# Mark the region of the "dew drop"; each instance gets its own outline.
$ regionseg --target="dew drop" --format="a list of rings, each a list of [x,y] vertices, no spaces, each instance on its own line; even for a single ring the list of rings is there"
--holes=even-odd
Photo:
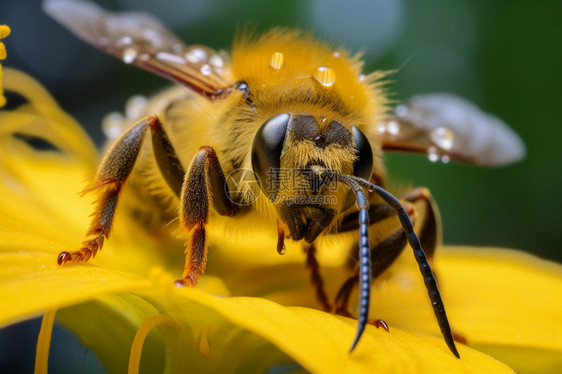
[[[270,66],[274,69],[278,70],[282,69],[282,68],[284,64],[284,54],[280,52],[276,52],[274,53],[273,53],[270,59]]]
[[[186,60],[191,63],[195,64],[199,64],[207,60],[207,55],[206,51],[201,48],[196,47],[192,47],[192,48],[187,50],[184,55]]]
[[[359,81],[361,82],[365,81],[366,77],[365,74],[361,74],[359,77]]]
[[[209,58],[209,62],[212,66],[216,68],[220,68],[224,67],[224,61],[222,57],[218,54],[214,54]]]
[[[439,160],[440,158],[436,148],[434,147],[429,147],[428,150],[428,157],[429,161],[434,162],[440,161]]]
[[[166,62],[176,63],[177,64],[184,65],[186,64],[186,60],[182,57],[177,55],[166,52],[158,52],[155,57],[159,60]]]
[[[402,105],[398,105],[395,109],[395,112],[398,117],[403,117],[407,115],[408,113],[408,109],[405,104],[404,106],[402,103]]]
[[[450,157],[447,155],[445,155],[441,157],[441,162],[445,163],[445,164],[450,162]]]
[[[118,46],[128,46],[132,44],[132,38],[129,36],[125,36],[121,38],[117,43]]]
[[[445,127],[438,127],[431,131],[430,135],[430,139],[439,147],[444,150],[448,150],[452,149],[454,140],[454,135],[453,131]]]
[[[125,113],[128,118],[132,119],[136,119],[140,117],[147,103],[147,99],[142,96],[138,95],[130,98],[125,105]]]
[[[337,58],[341,57],[341,53],[337,51],[333,53],[333,57]]]
[[[202,75],[208,76],[212,73],[212,69],[210,65],[208,64],[206,64],[202,66],[200,70]]]
[[[313,74],[314,79],[320,83],[322,85],[326,87],[330,87],[334,85],[336,79],[336,75],[334,69],[331,68],[326,66],[318,66],[315,70]]]
[[[135,61],[136,58],[138,54],[137,50],[131,47],[127,48],[123,51],[122,59],[125,63],[129,64]]]
[[[398,135],[400,131],[400,126],[398,122],[394,121],[389,121],[386,127],[386,130],[389,134],[394,135]]]
[[[116,112],[112,112],[105,116],[102,121],[102,130],[108,139],[115,139],[119,137],[122,133],[124,129],[122,125],[124,120],[124,116],[120,113]]]

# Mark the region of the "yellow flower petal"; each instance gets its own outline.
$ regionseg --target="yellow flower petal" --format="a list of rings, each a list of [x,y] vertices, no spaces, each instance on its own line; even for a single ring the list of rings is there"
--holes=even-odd
[[[447,252],[440,256],[437,263],[448,291],[448,311],[455,327],[466,336],[470,344],[508,363],[518,372],[562,372],[562,266],[542,260],[523,252],[489,249],[460,249]]]
[[[460,347],[461,360],[456,359],[448,350],[440,337],[433,337],[422,334],[414,335],[393,328],[390,333],[369,326],[363,339],[352,355],[348,354],[349,345],[355,333],[355,321],[312,309],[297,307],[287,308],[264,299],[252,298],[220,298],[192,289],[182,289],[172,302],[164,304],[161,310],[180,321],[185,320],[184,325],[188,322],[193,326],[193,320],[200,320],[199,325],[210,323],[207,319],[215,320],[211,311],[220,315],[230,322],[262,337],[272,343],[295,360],[309,372],[359,373],[370,372],[469,372],[512,372],[508,367],[483,354],[464,346]],[[214,356],[212,343],[210,349],[210,357]],[[191,316],[184,315],[186,310],[193,312]],[[201,320],[201,316],[209,317]],[[211,344],[214,336],[210,336]]]
[[[94,350],[110,373],[124,373],[127,369],[132,351],[140,348],[135,343],[140,328],[141,334],[155,319],[159,320],[172,318],[179,325],[180,335],[176,328],[152,330],[144,343],[140,360],[141,372],[190,373],[226,373],[265,372],[270,365],[294,365],[294,360],[262,338],[243,329],[224,318],[213,310],[196,303],[190,303],[192,309],[172,308],[178,314],[170,315],[160,315],[161,305],[153,299],[148,299],[129,294],[106,296],[100,299],[60,310],[57,315],[57,320],[75,333],[84,345]],[[201,347],[202,338],[206,338],[210,349],[205,353]],[[176,298],[183,299],[177,295],[165,303],[171,305],[176,303]],[[162,370],[165,351],[166,369]],[[134,357],[141,353],[135,350]]]
[[[2,66],[0,63],[0,107],[4,106],[5,104],[5,98],[3,95],[2,77],[3,75]],[[4,25],[0,25],[0,39],[7,37],[10,33],[10,31],[9,27]],[[2,60],[6,58],[6,52],[4,44],[0,42],[0,60]]]
[[[97,151],[94,144],[86,133],[74,119],[63,111],[52,97],[37,81],[25,74],[13,69],[4,69],[4,90],[15,92],[27,99],[28,103],[12,112],[8,111],[0,111],[0,122],[2,126],[0,130],[0,135],[12,134],[16,131],[23,134],[39,137],[51,143],[67,154],[78,159],[88,166],[95,170],[98,160]]]
[[[0,261],[2,268],[0,275],[0,299],[9,303],[10,308],[0,308],[0,326],[12,323],[41,314],[45,310],[78,303],[103,294],[143,288],[150,286],[150,282],[133,274],[92,266],[69,266],[61,267],[56,264],[56,256],[62,250],[72,249],[56,243],[21,232],[2,230],[0,234]]]
[[[70,330],[79,338],[82,344],[96,352],[97,356],[108,371],[112,373],[126,373],[128,368],[131,349],[136,333],[143,323],[158,313],[154,306],[149,302],[140,297],[127,293],[100,297],[94,300],[59,310],[57,314],[57,321]],[[161,335],[155,331],[149,333],[145,342],[141,363],[145,373],[161,373],[164,366],[165,345]]]

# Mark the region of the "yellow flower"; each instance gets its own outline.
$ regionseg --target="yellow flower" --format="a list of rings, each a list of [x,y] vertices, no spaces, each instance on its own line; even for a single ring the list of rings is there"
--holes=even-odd
[[[2,67],[0,63],[0,107],[4,106],[5,104],[5,97],[3,96],[2,81]],[[10,34],[10,30],[8,26],[2,25],[0,25],[0,39],[2,39],[6,37]],[[4,44],[0,41],[0,60],[4,60],[6,57],[6,52]]]
[[[453,329],[467,338],[469,346],[459,345],[461,359],[456,359],[448,350],[439,333],[421,279],[411,254],[406,252],[384,281],[374,284],[373,317],[386,319],[390,326],[390,334],[370,325],[353,355],[347,352],[355,332],[355,321],[313,309],[315,300],[301,254],[277,256],[278,262],[252,255],[253,261],[243,261],[242,248],[230,252],[227,247],[209,261],[209,270],[196,288],[174,288],[173,283],[181,268],[170,264],[173,254],[163,247],[174,247],[181,259],[181,246],[174,240],[167,242],[142,232],[127,215],[117,215],[113,235],[98,258],[84,265],[57,266],[57,253],[76,249],[89,222],[90,200],[76,195],[84,186],[84,180],[94,173],[98,156],[91,141],[72,118],[64,113],[40,85],[21,72],[5,69],[5,89],[19,94],[29,101],[14,111],[0,110],[0,298],[8,307],[0,309],[0,327],[44,313],[37,349],[36,372],[46,372],[51,329],[55,315],[58,322],[72,330],[84,345],[94,350],[110,373],[138,372],[139,366],[148,372],[298,372],[333,373],[396,372],[511,372],[510,368],[477,349],[490,354],[522,372],[552,372],[562,370],[562,267],[518,252],[492,249],[446,248],[434,259]],[[346,276],[337,265],[322,268],[332,293]],[[24,140],[36,137],[49,144],[48,150],[37,150]]]

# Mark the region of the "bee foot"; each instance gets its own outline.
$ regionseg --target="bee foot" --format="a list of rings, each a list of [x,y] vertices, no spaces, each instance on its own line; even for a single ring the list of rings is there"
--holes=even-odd
[[[381,319],[374,320],[370,319],[369,321],[368,319],[368,323],[375,326],[375,327],[380,328],[382,327],[386,332],[389,332],[389,328],[387,324],[384,320],[379,320]]]
[[[463,335],[457,332],[453,331],[452,332],[452,333],[454,341],[463,344],[467,345],[467,338]]]
[[[72,257],[70,253],[68,252],[61,252],[58,257],[57,260],[58,265],[60,265],[64,264],[69,261],[72,261]]]
[[[87,262],[90,258],[95,257],[96,253],[101,249],[103,245],[104,239],[103,233],[99,233],[98,236],[91,240],[85,241],[82,248],[79,251],[69,252],[64,251],[59,254],[57,260],[58,265],[64,264],[68,262],[75,263],[83,263]]]
[[[190,286],[192,287],[196,285],[198,281],[197,277],[190,275],[188,275],[184,277],[175,281],[174,283],[176,287],[181,288],[186,286]]]

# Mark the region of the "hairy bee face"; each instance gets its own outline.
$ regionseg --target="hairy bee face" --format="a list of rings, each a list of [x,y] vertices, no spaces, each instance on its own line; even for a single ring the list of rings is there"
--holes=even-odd
[[[307,114],[293,114],[283,113],[269,119],[260,127],[254,139],[252,149],[252,165],[262,191],[274,205],[281,219],[287,227],[293,240],[302,240],[311,243],[325,230],[330,227],[338,213],[348,208],[354,199],[349,199],[347,189],[322,176],[321,172],[326,169],[343,174],[352,174],[364,178],[370,177],[373,166],[373,154],[367,138],[355,127],[349,128],[335,120],[329,120],[325,117],[317,118]]]

